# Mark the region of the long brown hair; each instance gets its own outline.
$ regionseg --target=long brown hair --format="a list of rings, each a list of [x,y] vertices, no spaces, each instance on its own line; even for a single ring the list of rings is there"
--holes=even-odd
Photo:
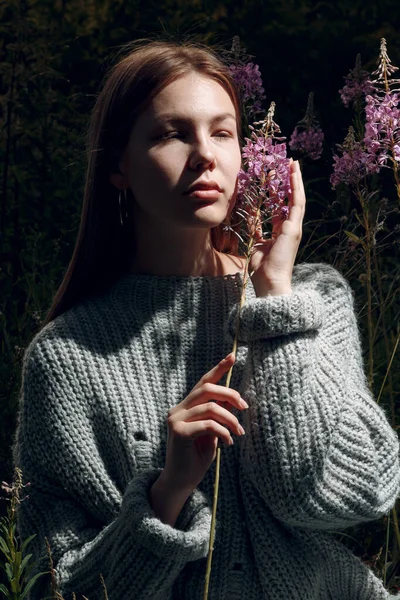
[[[121,227],[118,191],[110,182],[110,174],[119,170],[120,157],[128,142],[134,122],[156,94],[173,81],[190,72],[197,72],[208,76],[221,84],[230,97],[236,110],[239,136],[241,129],[240,117],[241,111],[239,94],[227,67],[213,50],[201,44],[189,42],[141,40],[130,45],[127,54],[110,70],[93,109],[88,136],[88,161],[80,226],[74,252],[66,273],[44,322],[43,326],[82,300],[106,289],[123,274],[128,272],[132,259],[133,245],[132,234],[127,226]],[[212,244],[218,251],[238,254],[238,242],[235,233],[223,231],[223,224],[211,229]]]

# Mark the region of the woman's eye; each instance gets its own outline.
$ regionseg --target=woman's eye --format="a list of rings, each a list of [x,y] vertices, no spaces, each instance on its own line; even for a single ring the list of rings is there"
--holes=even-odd
[[[159,139],[164,140],[179,138],[183,137],[183,134],[177,131],[169,131],[164,133],[159,136]]]
[[[227,138],[229,138],[233,136],[227,131],[220,131],[215,134],[216,137]]]

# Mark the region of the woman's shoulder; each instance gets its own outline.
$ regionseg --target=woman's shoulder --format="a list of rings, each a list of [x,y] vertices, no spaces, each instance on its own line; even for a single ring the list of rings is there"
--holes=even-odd
[[[61,314],[40,329],[33,337],[25,352],[25,361],[28,361],[32,356],[39,357],[44,353],[61,354],[64,350],[70,353],[76,348],[84,347],[89,345],[89,340],[93,341],[96,336],[96,332],[103,328],[105,319],[104,312],[110,312],[107,308],[108,300],[108,296],[100,296],[87,299],[79,303]]]
[[[297,263],[293,269],[293,283],[300,285],[303,284],[321,286],[339,286],[348,288],[349,285],[346,279],[340,271],[331,265],[326,263]]]

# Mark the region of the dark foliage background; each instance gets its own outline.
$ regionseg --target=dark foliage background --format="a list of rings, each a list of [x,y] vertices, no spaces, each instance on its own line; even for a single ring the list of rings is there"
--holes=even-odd
[[[10,447],[15,427],[22,355],[44,316],[71,257],[78,227],[85,167],[85,137],[90,111],[110,58],[120,45],[140,37],[157,34],[181,37],[189,35],[230,47],[231,37],[237,34],[260,66],[268,101],[277,102],[276,119],[285,135],[289,136],[298,120],[303,117],[309,91],[314,91],[316,112],[326,136],[324,155],[317,163],[303,163],[303,171],[308,193],[308,209],[300,259],[329,262],[342,270],[355,289],[361,327],[365,336],[367,317],[362,256],[359,248],[350,247],[343,232],[344,224],[350,229],[356,201],[347,190],[332,191],[329,183],[334,145],[342,142],[352,118],[350,110],[343,107],[337,90],[343,86],[343,78],[354,65],[356,54],[360,51],[365,68],[374,70],[381,37],[386,37],[393,64],[400,65],[400,10],[398,0],[345,0],[313,2],[306,0],[159,0],[5,0],[0,0],[0,176],[1,196],[0,219],[1,269],[0,324],[1,356],[0,477],[8,481],[11,477]],[[373,562],[384,540],[383,523],[368,525],[350,544],[359,555]],[[383,244],[380,264],[383,286],[391,286],[399,261],[398,239],[391,234]],[[381,402],[396,427],[394,401],[399,392],[399,359],[397,353],[392,366],[392,375]],[[381,334],[375,339],[374,391],[380,391],[388,361]],[[393,287],[386,334],[393,349],[399,313],[397,282]],[[394,195],[389,179],[380,186],[381,195]],[[387,221],[392,233],[398,221],[395,211]]]

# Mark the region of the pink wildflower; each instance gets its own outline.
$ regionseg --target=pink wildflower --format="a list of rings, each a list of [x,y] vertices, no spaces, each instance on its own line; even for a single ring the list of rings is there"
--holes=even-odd
[[[253,128],[251,138],[246,138],[246,145],[242,151],[245,168],[239,172],[238,181],[238,209],[246,211],[247,206],[252,213],[261,201],[263,211],[271,215],[287,216],[285,201],[290,191],[290,170],[286,144],[283,142],[284,138],[275,136],[281,131],[272,119],[275,105],[272,103],[266,119],[254,125],[262,125],[257,129]]]
[[[301,130],[297,125],[294,130],[289,143],[291,150],[308,155],[310,159],[316,160],[320,158],[322,153],[322,144],[324,137],[324,135],[321,128],[313,128]]]
[[[229,68],[235,82],[239,88],[243,104],[249,106],[249,112],[255,114],[262,111],[262,103],[265,99],[264,89],[262,83],[261,74],[258,65],[251,62],[244,64],[239,63],[230,65]]]
[[[371,156],[363,150],[359,142],[351,151],[344,151],[342,156],[334,155],[334,172],[329,179],[333,187],[335,187],[340,183],[345,183],[349,185],[355,185],[365,176],[372,172],[373,168],[371,164]]]
[[[247,54],[246,49],[240,46],[240,40],[238,36],[234,36],[232,44],[231,50],[221,52],[229,66],[229,69],[236,84],[239,90],[243,106],[248,117],[253,117],[262,111],[262,104],[265,100],[265,91],[262,82],[259,66],[251,61],[251,56]]]
[[[361,57],[359,53],[356,58],[355,66],[344,79],[345,79],[345,85],[339,92],[344,105],[348,107],[350,103],[355,102],[373,91],[373,85],[370,79],[369,73],[361,68]]]
[[[341,183],[345,183],[349,185],[356,185],[362,178],[371,173],[379,171],[379,168],[376,163],[373,156],[365,150],[362,143],[355,140],[354,129],[350,126],[348,134],[345,139],[343,145],[338,147],[342,152],[342,157],[336,154],[333,158],[334,162],[334,171],[329,180],[334,188]]]
[[[400,127],[400,94],[389,92],[382,97],[375,95],[368,95],[366,98],[366,120],[364,141],[366,149],[371,155],[376,163],[379,167],[387,164],[389,154],[392,150],[394,160],[399,161]]]
[[[324,137],[324,135],[314,114],[313,103],[313,92],[309,94],[306,113],[303,119],[297,123],[290,140],[289,145],[292,150],[304,155],[314,160],[316,160],[320,158],[323,149],[322,144]]]
[[[393,74],[400,69],[392,64],[387,52],[386,39],[382,37],[380,44],[380,54],[377,62],[378,68],[372,73],[375,77],[372,81],[374,90],[383,90],[387,94],[390,90],[395,91],[400,91],[394,89],[395,86],[400,84],[400,79],[393,77]]]

